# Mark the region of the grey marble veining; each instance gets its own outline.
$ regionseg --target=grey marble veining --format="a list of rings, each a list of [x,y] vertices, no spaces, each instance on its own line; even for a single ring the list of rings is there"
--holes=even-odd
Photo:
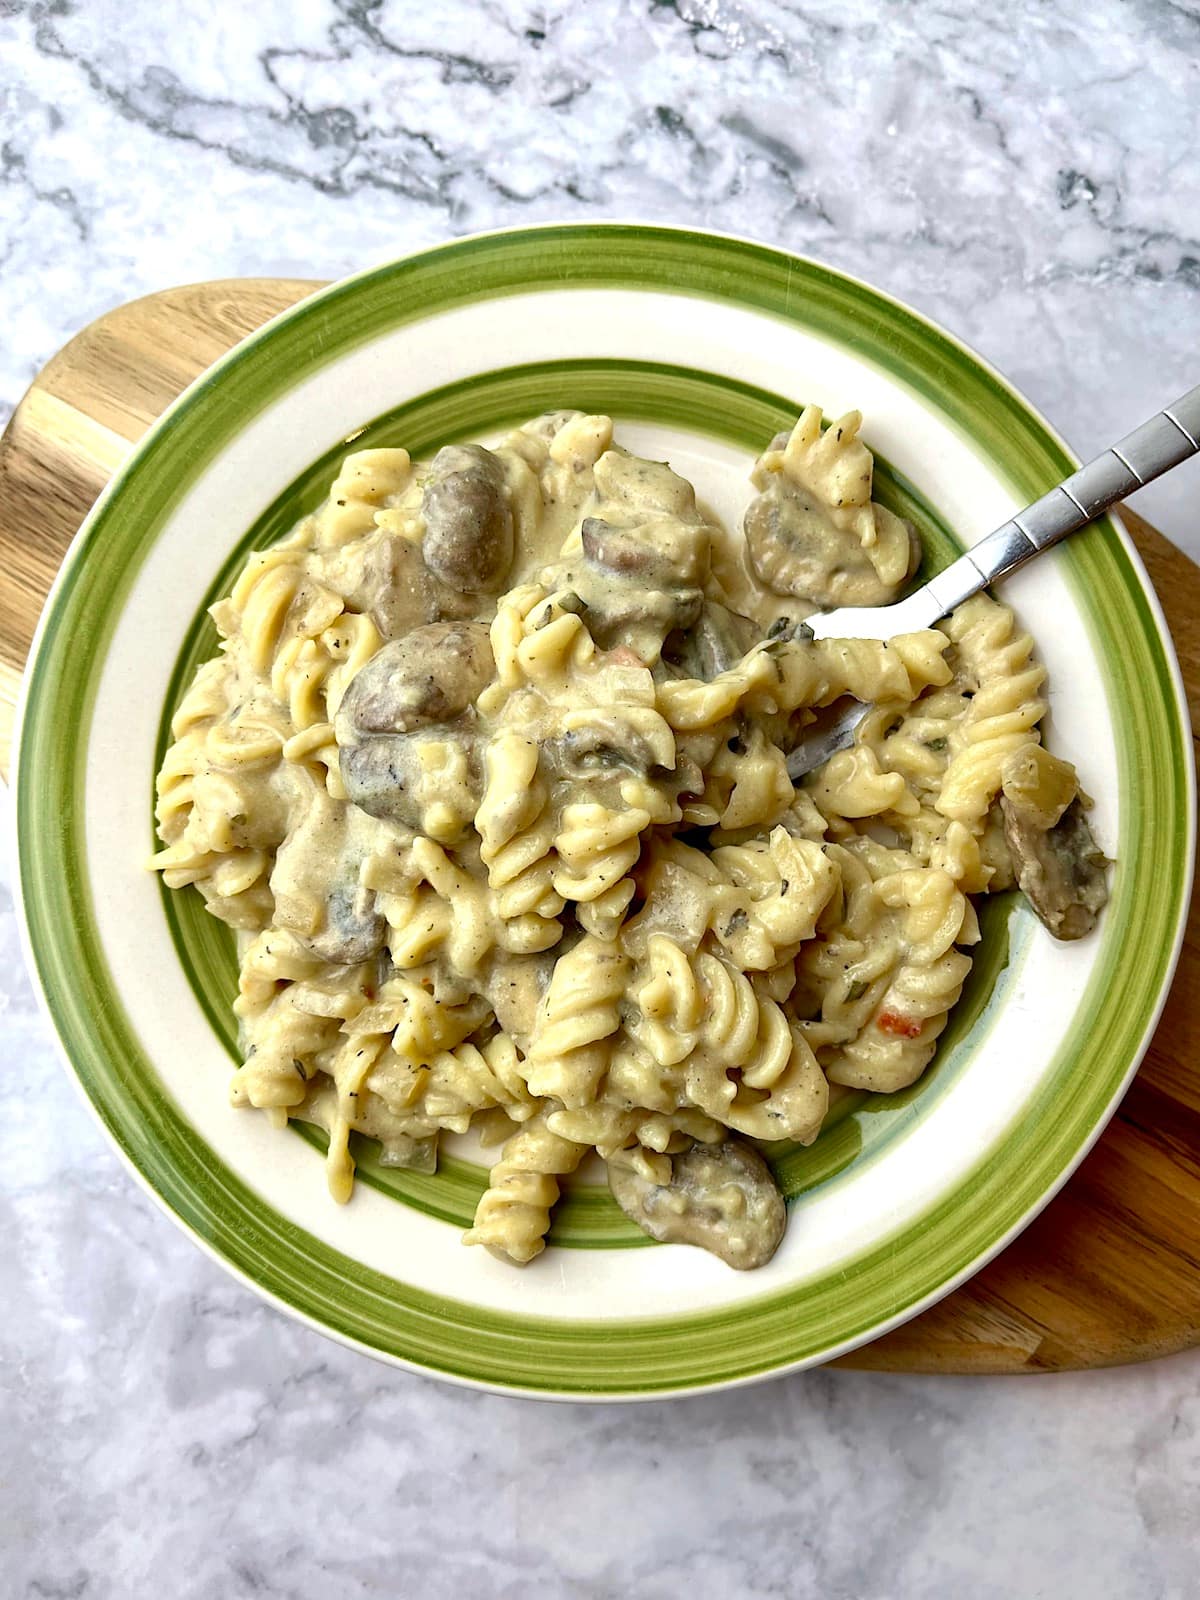
[[[519,0],[264,3],[251,8],[97,0],[80,5],[8,2],[0,10],[0,254],[9,320],[0,360],[0,404],[11,405],[39,364],[74,328],[114,303],[171,282],[252,271],[332,276],[471,228],[542,218],[632,216],[701,223],[774,241],[860,273],[945,322],[1011,375],[1083,451],[1099,447],[1196,380],[1200,330],[1200,13],[1194,0],[1019,0],[1007,6],[689,0],[530,5]],[[1144,493],[1138,504],[1197,554],[1195,471]]]
[[[0,1],[0,415],[63,339],[110,305],[170,283],[245,272],[329,276],[474,228],[538,219],[631,216],[706,224],[783,244],[863,275],[942,320],[1007,372],[1083,451],[1098,447],[1200,377],[1200,7],[1192,0],[1016,0],[1009,6],[690,0],[579,4],[262,1],[254,7],[119,0]],[[17,952],[8,875],[0,881],[0,1595],[69,1597],[550,1596],[935,1600],[954,1595],[1179,1600],[1195,1592],[1200,1496],[1200,1355],[1124,1371],[1024,1381],[961,1381],[818,1372],[723,1396],[634,1408],[556,1407],[476,1395],[396,1373],[334,1346],[262,1306],[175,1231],[125,1176],[55,1061]],[[1139,499],[1170,535],[1199,557],[1195,465]]]

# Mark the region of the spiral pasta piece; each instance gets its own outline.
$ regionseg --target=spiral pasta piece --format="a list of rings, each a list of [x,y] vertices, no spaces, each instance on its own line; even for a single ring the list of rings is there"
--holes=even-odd
[[[820,844],[791,835],[781,826],[773,830],[768,840],[755,840],[739,846],[723,846],[713,851],[710,860],[721,876],[714,886],[710,926],[722,945],[746,970],[763,971],[791,958],[800,945],[814,937],[817,922],[839,886],[839,871]]]
[[[566,1107],[578,1106],[593,1098],[610,1060],[613,1038],[620,1025],[619,1005],[624,995],[629,962],[617,946],[586,935],[556,962],[547,995],[539,1010],[526,1061],[526,1075],[531,1094],[557,1099]]]
[[[446,1049],[417,1052],[414,1059],[405,1059],[402,1052],[387,1048],[375,1054],[364,1082],[365,1090],[383,1102],[396,1120],[396,1126],[414,1139],[428,1138],[443,1129],[464,1133],[476,1114],[498,1108],[513,1122],[523,1122],[535,1113],[538,1104],[526,1088],[521,1054],[509,1036],[498,1034],[480,1044],[466,1039]]]
[[[982,817],[999,792],[1006,763],[1021,750],[1040,741],[1037,727],[1047,708],[1040,694],[1046,670],[1032,658],[1033,642],[1029,634],[1018,631],[1013,611],[980,594],[960,607],[942,627],[956,646],[963,671],[976,686],[963,718],[952,738],[952,755],[934,808],[944,816],[969,823]]]
[[[565,805],[554,842],[559,864],[553,875],[554,890],[566,900],[580,902],[595,901],[616,887],[637,862],[641,852],[641,836],[652,820],[649,813],[635,806],[620,811],[598,803],[582,802]]]
[[[328,499],[316,514],[314,531],[317,544],[322,547],[339,547],[370,532],[376,526],[376,513],[407,488],[413,474],[408,451],[401,448],[373,448],[353,452],[346,456],[332,485]]]
[[[948,636],[935,629],[895,637],[887,642],[863,639],[777,640],[758,645],[739,663],[706,683],[682,679],[661,683],[658,696],[660,710],[673,729],[688,731],[710,727],[744,708],[763,714],[776,711],[791,712],[803,707],[824,706],[845,694],[866,702],[908,703],[928,686],[949,683],[951,670],[944,660]]]
[[[727,1127],[766,1140],[789,1138],[806,1144],[816,1137],[828,1105],[828,1086],[809,1045],[776,1003],[757,993],[747,977],[710,954],[697,958],[697,975],[705,998],[704,1019],[696,1047],[687,1064],[687,1095],[690,1102]]]
[[[534,583],[517,588],[502,600],[491,628],[491,641],[497,676],[496,688],[481,699],[481,706],[490,712],[499,708],[509,693],[529,685],[549,694],[564,692],[572,675],[592,662],[596,647],[578,615],[564,610],[542,585]]]
[[[872,500],[874,459],[861,438],[862,413],[853,409],[823,430],[820,407],[807,406],[780,450],[770,449],[763,454],[752,478],[760,488],[772,472],[779,472],[820,505],[829,521],[867,553],[873,568],[884,585],[901,584],[910,566],[910,547],[907,524]]]
[[[483,1246],[493,1253],[522,1266],[544,1250],[551,1209],[561,1193],[559,1179],[576,1170],[588,1147],[550,1132],[545,1113],[539,1113],[526,1123],[505,1143],[500,1161],[491,1169],[488,1187],[478,1204],[473,1226],[464,1236],[464,1244]]]
[[[705,997],[686,953],[673,939],[663,933],[649,937],[639,980],[631,995],[637,1009],[636,1018],[630,1029],[631,1035],[660,1066],[671,1067],[685,1059],[693,1049],[704,1011]]]
[[[538,744],[515,729],[502,729],[490,743],[486,754],[486,784],[474,823],[498,914],[506,920],[532,915],[551,920],[562,911],[565,901],[553,885],[557,861],[554,849],[556,822],[548,807],[547,789],[538,772]]]
[[[872,994],[872,1016],[867,1025],[826,1061],[825,1069],[832,1082],[876,1092],[891,1092],[912,1083],[926,1067],[971,966],[970,957],[953,946],[978,935],[973,912],[949,874],[936,870],[908,869],[882,877],[874,884],[878,902],[896,916],[901,940],[899,959],[882,994]]]

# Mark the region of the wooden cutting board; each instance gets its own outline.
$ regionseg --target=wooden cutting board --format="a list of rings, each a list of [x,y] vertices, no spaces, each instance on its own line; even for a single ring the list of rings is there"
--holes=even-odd
[[[839,1364],[888,1370],[1006,1373],[1100,1366],[1167,1354],[1200,1342],[1200,1060],[1191,1032],[1200,1016],[1200,923],[1194,896],[1184,951],[1163,1020],[1134,1084],[1098,1146],[1048,1209],[1000,1257],[939,1305]],[[300,280],[244,279],[166,290],[114,310],[83,330],[40,373],[0,438],[0,772],[8,773],[13,711],[21,672],[44,597],[69,541],[101,488],[149,424],[185,386],[240,338],[320,285]],[[1193,723],[1200,721],[1200,570],[1144,521],[1125,513],[1167,613],[1186,679]]]

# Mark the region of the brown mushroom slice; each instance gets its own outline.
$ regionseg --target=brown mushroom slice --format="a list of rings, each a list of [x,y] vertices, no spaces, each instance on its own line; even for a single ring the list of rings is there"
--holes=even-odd
[[[821,608],[886,605],[896,599],[921,562],[921,546],[914,529],[906,524],[909,549],[908,567],[895,583],[883,581],[854,530],[838,527],[823,502],[778,473],[748,505],[743,524],[750,561],[759,579],[775,593],[799,598]],[[892,516],[883,507],[874,507],[876,518]]]
[[[429,576],[418,546],[401,536],[385,536],[371,541],[355,559],[356,570],[350,574],[353,581],[347,583],[346,591],[349,602],[370,616],[384,639],[397,637],[415,626],[433,620],[428,614],[430,588]]]
[[[685,677],[708,681],[737,665],[762,635],[762,629],[752,620],[714,601],[706,600],[694,624],[671,635],[664,645],[662,661]]]
[[[383,947],[387,929],[386,921],[377,908],[377,898],[374,892],[361,886],[356,880],[338,886],[330,895],[325,906],[325,925],[319,932],[309,937],[307,941],[315,954],[329,963],[348,965],[361,963],[369,959]]]
[[[423,549],[425,562],[434,575],[458,591],[496,593],[502,589],[512,564],[514,552],[514,527],[505,467],[498,457],[480,445],[451,445],[439,450],[432,463],[431,476],[423,492],[422,513],[426,526]]]
[[[687,526],[667,519],[645,520],[627,525],[609,522],[598,516],[587,516],[580,525],[580,538],[584,556],[593,566],[605,570],[616,579],[635,579],[646,587],[681,588],[678,554],[682,543],[679,530],[684,529],[689,544],[694,536]],[[685,586],[685,592],[693,592],[693,584]]]
[[[478,602],[436,579],[426,564],[420,545],[400,534],[382,534],[344,554],[343,590],[350,605],[370,616],[384,640],[397,639],[419,626],[470,614]]]
[[[765,1160],[752,1146],[732,1137],[717,1145],[699,1145],[671,1158],[672,1179],[668,1185],[656,1185],[634,1165],[616,1158],[609,1163],[609,1186],[621,1210],[651,1237],[661,1242],[688,1244],[708,1250],[739,1271],[762,1266],[774,1255],[786,1228],[786,1207]]]
[[[445,842],[459,835],[462,819],[474,813],[482,786],[471,707],[495,674],[487,626],[479,623],[438,623],[417,630],[382,647],[353,678],[341,702],[335,722],[341,776],[350,800],[368,814],[431,834]],[[436,813],[444,818],[435,828],[432,818]]]
[[[594,641],[604,650],[627,644],[648,665],[657,659],[666,636],[677,629],[690,627],[698,615],[703,598],[702,591],[647,588],[638,583],[603,582],[590,586],[581,581],[577,586],[586,600],[585,622]]]
[[[1108,899],[1107,872],[1109,862],[1097,846],[1080,799],[1073,800],[1053,827],[1045,830],[1004,795],[1000,802],[1004,820],[1004,831],[1017,882],[1039,918],[1055,938],[1066,941],[1080,939],[1091,931]]]
[[[353,678],[340,704],[337,718],[339,743],[349,743],[364,735],[385,733],[404,734],[423,726],[451,721],[473,704],[495,673],[488,629],[483,623],[440,622],[420,628],[382,647]]]
[[[604,650],[626,643],[647,663],[656,660],[668,633],[694,625],[703,604],[703,589],[685,575],[696,563],[689,551],[699,540],[707,541],[707,530],[662,520],[620,524],[589,516],[581,524],[582,559],[565,560],[558,568],[559,580],[569,585],[592,638]]]
[[[562,718],[563,731],[541,745],[545,767],[559,777],[576,778],[622,769],[645,776],[656,769],[662,778],[675,766],[676,752],[673,738],[665,732],[660,719],[638,714],[638,708],[589,706],[569,710]]]
[[[451,727],[417,732],[411,735],[375,735],[341,746],[339,767],[348,798],[368,815],[399,824],[448,844],[459,842],[479,805],[483,788],[474,730],[464,727]]]
[[[641,460],[618,450],[608,450],[594,463],[595,513],[584,517],[578,530],[582,559],[567,557],[565,578],[584,606],[583,615],[592,638],[605,650],[626,643],[648,664],[656,662],[667,634],[694,625],[704,604],[703,584],[710,570],[712,530],[696,507],[694,490],[665,464]]]

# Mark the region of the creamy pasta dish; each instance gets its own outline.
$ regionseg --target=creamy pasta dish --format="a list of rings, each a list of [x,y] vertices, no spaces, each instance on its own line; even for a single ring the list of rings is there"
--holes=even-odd
[[[873,463],[854,412],[826,428],[812,407],[756,461],[741,538],[722,528],[670,466],[622,450],[607,417],[560,410],[529,422],[493,448],[455,443],[419,466],[401,448],[347,455],[324,502],[280,543],[255,555],[212,615],[225,642],[185,694],[158,782],[159,867],[172,890],[193,885],[239,940],[242,1065],[233,1076],[232,1103],[328,1130],[328,1181],[337,1200],[351,1195],[355,1133],[379,1142],[383,1163],[433,1171],[441,1133],[475,1131],[497,1156],[467,1239],[519,1264],[540,1253],[562,1181],[595,1151],[621,1209],[654,1239],[699,1244],[739,1269],[767,1262],[785,1230],[785,1207],[763,1154],[779,1141],[814,1141],[836,1086],[885,1093],[913,1083],[927,1066],[969,969],[978,927],[972,897],[1018,885],[1056,937],[1087,934],[1106,898],[1105,861],[1093,841],[1074,769],[1043,745],[1044,671],[1010,609],[981,594],[937,628],[883,642],[815,640],[802,619],[821,607],[889,603],[914,575],[921,549],[912,527],[872,500]],[[849,747],[794,788],[785,755],[822,709],[847,695],[872,706]]]

